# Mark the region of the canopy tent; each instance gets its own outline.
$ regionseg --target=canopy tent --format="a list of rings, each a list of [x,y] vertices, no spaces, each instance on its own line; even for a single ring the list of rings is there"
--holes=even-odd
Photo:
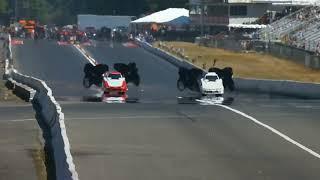
[[[311,6],[313,5],[318,6],[320,5],[319,0],[273,0],[272,3],[272,4],[279,5],[277,4],[282,5],[299,5],[306,6],[311,5]],[[262,1],[263,1],[263,0],[259,0]],[[264,0],[265,1],[267,0]]]
[[[259,29],[267,27],[266,25],[252,24],[229,24],[228,27],[233,28],[242,28],[255,29]]]
[[[132,23],[137,23],[135,24],[142,23],[154,23],[161,24],[180,25],[190,24],[189,14],[189,10],[182,8],[168,8],[170,9],[163,10],[144,17],[131,22]]]

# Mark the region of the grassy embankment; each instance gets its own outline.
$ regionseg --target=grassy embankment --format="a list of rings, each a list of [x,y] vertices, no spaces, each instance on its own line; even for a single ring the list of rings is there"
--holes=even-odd
[[[215,58],[217,62],[215,66],[221,68],[229,66],[233,68],[235,77],[252,78],[264,79],[283,80],[290,80],[308,82],[315,82],[320,83],[320,70],[315,70],[293,62],[286,59],[283,59],[264,54],[256,53],[240,53],[219,49],[214,48],[202,47],[192,43],[178,42],[163,42],[161,48],[175,55],[184,54],[184,56],[187,56],[189,61],[192,62],[198,66],[207,68],[212,67]],[[153,45],[159,47],[159,41]],[[176,53],[181,52],[183,53]]]

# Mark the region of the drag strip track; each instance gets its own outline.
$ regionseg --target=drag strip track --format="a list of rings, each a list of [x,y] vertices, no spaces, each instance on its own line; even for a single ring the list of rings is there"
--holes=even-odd
[[[86,59],[78,53],[70,46],[59,46],[56,41],[46,41],[42,40],[36,41],[26,40],[22,46],[14,46],[13,50],[16,61],[16,67],[21,73],[26,74],[45,80],[52,89],[54,93],[54,95],[57,99],[66,98],[64,97],[71,99],[75,98],[79,100],[83,96],[95,93],[82,87],[82,80],[84,75],[83,68],[86,62]]]
[[[255,118],[242,112],[224,105],[216,105],[222,107],[229,110],[246,118],[263,127],[284,139],[285,140],[289,142],[312,155],[317,158],[320,159],[320,155],[316,152],[312,150],[298,142],[294,140],[286,135],[282,133],[278,130],[268,125],[261,122]]]
[[[82,119],[74,119],[66,122],[69,128],[70,140],[73,145],[73,156],[79,170],[80,177],[87,179],[91,178],[98,179],[168,179],[172,180],[181,179],[191,180],[196,179],[224,179],[228,180],[267,179],[274,180],[291,179],[295,180],[306,179],[318,179],[320,176],[319,172],[320,168],[318,159],[267,130],[228,110],[214,106],[181,105],[167,104],[141,104],[107,105],[99,103],[90,104],[64,105],[65,114],[72,119],[75,114]],[[85,136],[81,135],[84,131],[89,133]]]
[[[30,119],[34,117],[33,110],[31,106],[12,106],[0,105],[0,134],[1,138],[0,143],[0,156],[1,160],[0,165],[0,179],[8,179],[12,180],[25,179],[30,179],[34,180],[38,179],[45,178],[45,168],[42,164],[40,133],[37,122],[35,120],[26,122],[21,122],[11,121],[17,119],[26,118]]]
[[[318,141],[318,137],[320,137],[320,121],[318,120],[320,116],[320,100],[306,100],[300,99],[280,98],[254,97],[253,95],[250,99],[240,98],[241,101],[238,101],[232,104],[231,108],[233,108],[242,111],[239,113],[245,113],[245,116],[251,115],[248,120],[256,121],[259,120],[258,124],[262,126],[272,126],[270,127],[264,127],[272,131],[275,129],[286,135],[307,147],[299,147],[306,150],[310,149],[316,153],[310,153],[316,157],[317,157],[320,152],[320,144]],[[283,135],[279,135],[283,138],[290,142],[287,137],[283,137]],[[300,145],[297,145],[298,148]]]
[[[131,104],[111,104],[87,102],[79,102],[61,103],[64,112],[73,155],[78,171],[80,179],[147,180],[151,179],[188,180],[205,179],[246,180],[250,179],[259,180],[283,180],[320,179],[320,163],[318,156],[320,149],[319,139],[320,135],[320,101],[302,100],[268,95],[250,94],[226,94],[235,100],[228,106],[213,106],[209,103],[203,103],[209,106],[201,106],[197,104],[177,104],[177,97],[195,95],[190,92],[180,92],[176,87],[178,76],[178,68],[164,60],[136,46],[105,42],[97,42],[95,46],[84,47],[89,54],[100,63],[105,63],[111,67],[115,63],[136,63],[141,79],[141,83],[139,87],[129,86],[129,96],[138,98],[141,103]],[[23,46],[14,47],[20,71],[26,74],[37,76],[47,81],[52,86],[55,96],[83,96],[91,92],[82,88],[83,68],[88,61],[73,46],[59,46],[53,42],[39,41],[40,46],[31,41],[26,41]],[[30,119],[25,117],[26,124]]]
[[[129,86],[129,90],[128,94],[130,98],[131,97],[137,98],[142,102],[177,102],[177,97],[182,96],[192,96],[199,95],[187,91],[185,92],[180,92],[177,88],[178,72],[178,68],[169,63],[162,59],[147,52],[141,48],[134,46],[126,46],[120,43],[102,42],[97,42],[95,46],[90,46],[84,47],[89,54],[96,60],[100,63],[103,63],[113,67],[113,64],[118,63],[122,63],[126,64],[134,62],[137,66],[141,80],[141,84],[139,87]]]
[[[85,89],[82,85],[82,81],[84,76],[83,69],[88,60],[74,47],[70,45],[60,46],[54,41],[41,41],[35,42],[30,40],[26,40],[23,46],[14,46],[14,53],[18,70],[25,74],[28,74],[46,81],[53,90],[55,97],[59,100],[72,100],[79,101],[84,97],[97,96],[100,92],[95,89]],[[137,99],[141,102],[159,102],[176,103],[179,96],[197,96],[200,94],[187,91],[181,92],[177,89],[178,69],[167,62],[147,52],[140,48],[134,46],[126,47],[120,43],[115,43],[111,45],[109,42],[97,42],[96,46],[84,47],[90,55],[100,63],[104,63],[108,65],[112,68],[114,63],[123,63],[127,64],[131,62],[136,63],[141,79],[141,83],[138,87],[129,83],[129,98]]]

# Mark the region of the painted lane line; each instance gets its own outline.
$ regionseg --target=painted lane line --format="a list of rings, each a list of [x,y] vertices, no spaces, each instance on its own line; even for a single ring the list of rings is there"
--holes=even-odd
[[[7,121],[11,122],[19,122],[32,121],[36,121],[36,119],[31,119],[33,118],[29,119],[22,119],[10,120],[6,121],[9,122]]]
[[[73,118],[66,118],[66,120],[98,120],[121,119],[173,119],[186,118],[180,115],[165,116],[159,115],[151,115],[149,116],[117,116],[101,117],[91,117],[83,118],[85,117]]]
[[[79,45],[73,45],[87,60],[94,66],[98,65],[97,64],[97,61],[93,58],[87,54],[87,52],[82,49]]]
[[[65,119],[66,121],[71,120],[102,120],[119,119],[177,119],[186,118],[178,115],[168,116],[156,115],[152,115],[154,116],[118,116],[100,117],[73,117],[69,118],[65,117]],[[4,120],[0,120],[0,123],[9,122],[19,122],[32,121],[36,121],[36,119],[29,118],[31,119],[18,119]],[[191,116],[189,117],[196,118],[192,116]],[[198,115],[197,117],[199,117]],[[209,116],[208,117],[209,119]]]
[[[272,105],[266,104],[262,104],[258,106],[261,106],[259,107],[268,108],[286,108],[286,106],[282,105]]]
[[[4,120],[0,120],[0,123],[17,122],[21,122],[32,121],[36,121],[36,119],[29,118],[31,119],[18,119]]]
[[[127,115],[129,116],[110,116],[92,117],[68,117],[70,118],[65,117],[66,122],[67,121],[80,120],[105,120],[122,119],[185,119],[187,115],[187,118],[211,118],[211,116],[202,116],[204,115],[198,116],[194,116],[185,114],[177,115],[170,115],[164,116],[160,114],[158,115],[144,115],[138,116],[140,115],[133,116]],[[5,120],[1,120],[0,123],[3,122],[19,122],[32,121],[36,121],[36,119],[29,118],[31,119],[19,119]]]
[[[167,119],[184,118],[184,117],[177,115],[168,116],[156,115],[151,115],[149,116],[114,116],[96,117],[75,117],[65,118],[66,121],[71,120],[102,120],[119,119]],[[0,123],[3,122],[21,122],[30,121],[34,121],[37,119],[33,119],[31,118],[29,119],[21,119],[5,120],[1,120]]]
[[[281,137],[287,141],[295,145],[301,149],[307,152],[317,158],[320,159],[320,154],[312,150],[298,142],[294,140],[288,136],[282,133],[278,130],[270,126],[259,121],[251,116],[244,113],[240,111],[224,105],[214,104],[213,105],[221,107],[229,110],[246,118],[263,127],[269,130],[275,134]]]
[[[79,45],[74,45],[77,50],[88,60],[91,64],[95,66],[97,64],[95,60],[90,56],[88,55],[86,51],[82,49]]]

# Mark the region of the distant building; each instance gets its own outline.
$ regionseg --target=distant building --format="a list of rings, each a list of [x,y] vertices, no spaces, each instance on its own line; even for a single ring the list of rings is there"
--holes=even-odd
[[[30,2],[26,0],[13,0],[15,1],[10,1],[12,4],[12,6],[14,10],[14,16],[19,19],[22,18],[24,18],[32,16],[33,14]]]
[[[78,28],[82,30],[84,30],[89,27],[92,27],[96,29],[101,29],[102,27],[106,27],[112,29],[118,27],[123,27],[128,28],[130,23],[133,19],[135,17],[131,16],[123,16],[103,15],[99,15],[83,14],[79,14],[81,15],[77,15],[77,20]]]
[[[226,29],[230,27],[239,27],[239,25],[251,24],[255,22],[267,12],[279,12],[283,11],[286,7],[291,6],[300,6],[311,5],[318,1],[316,0],[253,0],[189,0],[190,8],[190,13],[191,23],[193,28],[199,29],[202,21],[206,32],[212,32],[218,29]],[[203,17],[201,17],[201,13],[203,10]]]

